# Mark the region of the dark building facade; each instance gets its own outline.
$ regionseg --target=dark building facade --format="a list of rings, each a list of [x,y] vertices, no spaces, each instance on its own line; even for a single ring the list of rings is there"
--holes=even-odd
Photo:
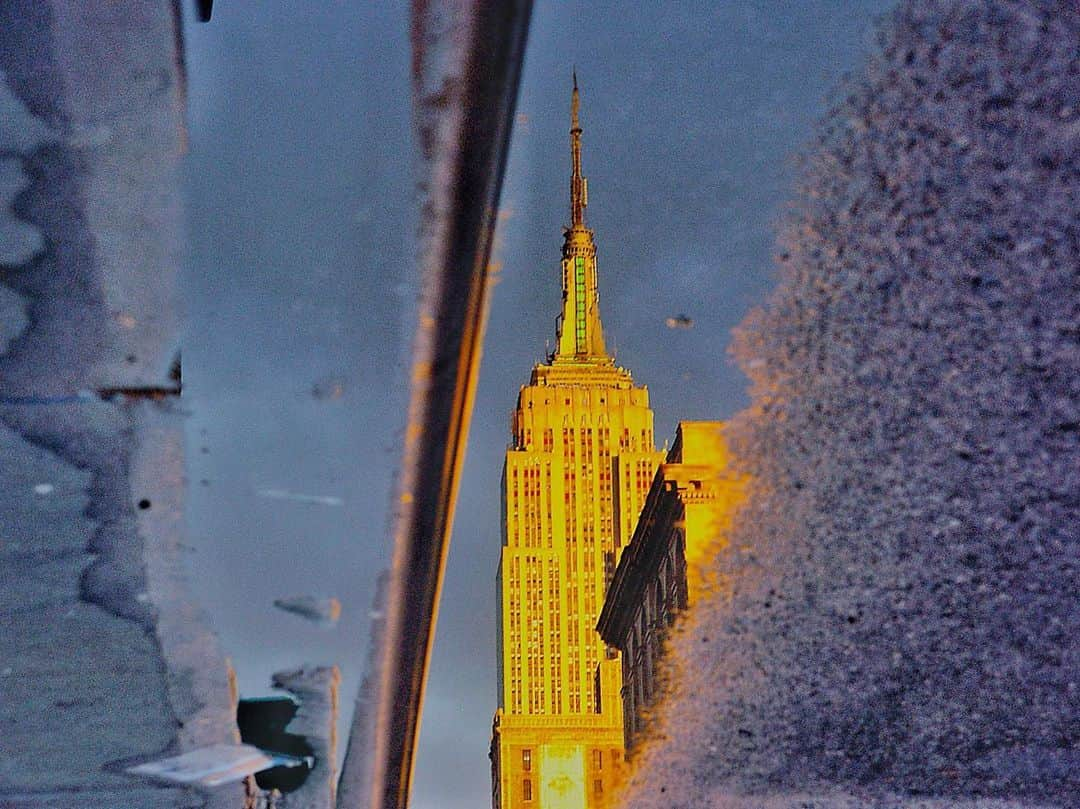
[[[730,471],[721,421],[681,422],[665,463],[657,469],[630,544],[623,552],[608,589],[596,629],[606,643],[621,652],[624,734],[627,756],[631,755],[645,724],[647,711],[654,705],[662,688],[657,675],[667,633],[678,613],[688,608],[707,587],[713,586],[705,562],[722,546],[729,529],[731,516],[741,497],[744,481]]]

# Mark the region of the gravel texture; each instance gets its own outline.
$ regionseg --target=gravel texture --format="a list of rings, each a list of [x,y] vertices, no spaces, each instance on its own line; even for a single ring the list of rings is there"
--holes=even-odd
[[[673,642],[673,688],[626,794],[625,805],[637,809],[710,806],[1077,806],[1080,792],[1080,212],[1080,5],[1042,0],[911,0],[884,24],[879,52],[832,109],[806,159],[803,184],[779,243],[779,286],[765,306],[748,317],[736,334],[735,355],[752,381],[752,406],[733,420],[730,439],[755,481],[728,547],[716,560],[731,590],[694,610]]]

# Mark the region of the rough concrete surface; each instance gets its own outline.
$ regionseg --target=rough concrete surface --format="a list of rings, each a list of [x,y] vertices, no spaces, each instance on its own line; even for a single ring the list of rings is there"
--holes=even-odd
[[[797,806],[1074,807],[1080,800],[1080,262],[1080,5],[1046,0],[906,0],[885,27],[879,53],[834,106],[806,163],[803,187],[779,246],[780,284],[768,304],[746,320],[736,336],[736,357],[753,381],[752,404],[731,426],[736,450],[756,481],[728,548],[716,560],[731,590],[694,610],[673,645],[673,693],[657,717],[656,736],[640,756],[623,805],[636,808]]]
[[[337,666],[306,667],[274,674],[273,687],[285,689],[299,699],[298,711],[286,728],[287,732],[303,736],[311,747],[315,760],[315,766],[302,786],[294,792],[278,797],[276,805],[279,809],[332,809],[335,805],[337,778],[337,734],[336,729],[339,707],[340,672]]]
[[[11,0],[0,5],[0,315],[0,622],[0,807],[239,807],[243,790],[238,784],[210,794],[138,780],[123,773],[125,766],[213,742],[236,740],[235,711],[227,665],[186,592],[182,571],[182,412],[175,398],[101,395],[110,388],[171,388],[166,375],[175,351],[177,313],[174,290],[180,222],[175,171],[183,143],[180,58],[174,4],[165,0],[75,3]]]

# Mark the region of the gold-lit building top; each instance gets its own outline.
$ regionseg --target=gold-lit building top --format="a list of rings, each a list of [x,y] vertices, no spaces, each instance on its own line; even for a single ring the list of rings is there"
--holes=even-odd
[[[564,230],[564,242],[562,250],[562,289],[563,305],[559,323],[556,350],[549,359],[551,364],[584,363],[613,366],[615,362],[607,355],[599,311],[599,300],[596,264],[596,249],[593,232],[585,226],[585,210],[588,204],[588,183],[582,172],[582,131],[579,120],[580,99],[575,72],[571,106],[571,145],[570,226]]]

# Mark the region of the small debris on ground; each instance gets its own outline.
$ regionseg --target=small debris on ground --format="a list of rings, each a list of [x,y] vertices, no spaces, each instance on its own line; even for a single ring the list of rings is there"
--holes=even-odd
[[[665,323],[669,329],[689,329],[693,328],[694,320],[685,314],[680,314],[678,315],[666,318]]]
[[[240,780],[257,772],[277,766],[295,767],[304,764],[303,759],[283,754],[263,751],[250,745],[238,744],[219,744],[193,750],[181,755],[150,762],[126,769],[128,773],[176,783],[195,784],[205,787],[212,787]]]
[[[273,602],[274,606],[284,611],[289,612],[309,620],[329,624],[336,623],[341,613],[341,606],[339,600],[333,597],[325,598],[307,595],[294,597],[277,599]]]
[[[340,399],[344,395],[345,389],[345,383],[344,379],[338,376],[327,376],[315,382],[312,387],[311,394],[315,399],[320,401]]]
[[[344,502],[341,497],[308,494],[292,492],[280,489],[260,489],[256,491],[257,496],[273,499],[291,500],[301,502],[332,506],[342,506]]]

